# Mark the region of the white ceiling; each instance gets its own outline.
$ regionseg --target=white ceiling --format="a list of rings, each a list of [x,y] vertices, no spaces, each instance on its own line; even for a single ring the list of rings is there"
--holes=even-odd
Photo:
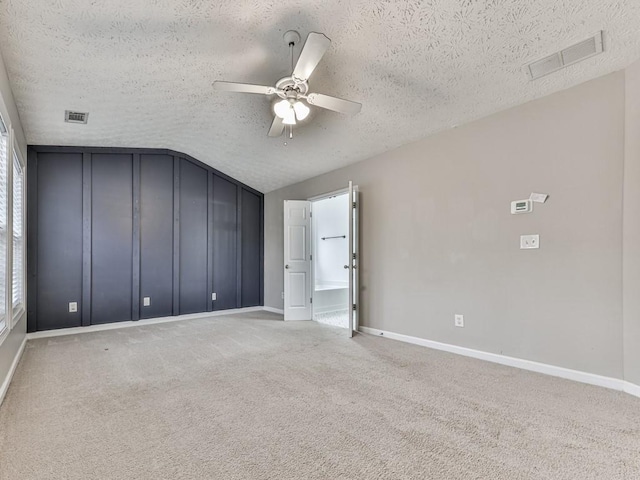
[[[636,0],[358,0],[292,1],[254,0],[210,1],[188,0],[111,0],[105,3],[82,0],[0,0],[0,44],[29,144],[172,148],[182,151],[262,191],[269,191],[344,166],[451,127],[620,69],[640,57],[640,3]],[[304,36],[311,31],[324,32],[333,43],[310,81],[311,90],[363,102],[363,112],[352,118],[325,111],[317,112],[310,123],[296,131],[294,139],[284,146],[284,138],[267,138],[271,115],[267,97],[214,92],[210,84],[217,79],[270,85],[290,72],[290,58],[281,34],[290,29],[296,29]],[[605,31],[605,53],[531,83],[522,66],[586,38],[601,29]],[[64,124],[64,109],[90,111],[88,126]]]

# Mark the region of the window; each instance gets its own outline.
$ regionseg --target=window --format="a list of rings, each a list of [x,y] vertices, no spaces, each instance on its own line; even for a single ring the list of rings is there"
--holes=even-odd
[[[25,277],[24,273],[25,259],[25,227],[24,223],[25,201],[25,167],[21,160],[20,153],[16,146],[14,134],[10,125],[6,124],[0,115],[0,344],[7,336],[8,330],[14,327],[25,311]]]
[[[13,191],[12,195],[13,203],[13,217],[12,221],[13,227],[12,232],[13,236],[12,253],[13,251],[12,285],[12,301],[14,318],[24,304],[23,271],[24,262],[23,207],[23,193],[24,175],[23,168],[14,149],[13,162]]]
[[[9,141],[8,130],[0,118],[0,334],[7,328],[6,302],[7,256],[7,234],[8,230],[7,219],[7,193],[8,189],[7,180],[8,147]]]

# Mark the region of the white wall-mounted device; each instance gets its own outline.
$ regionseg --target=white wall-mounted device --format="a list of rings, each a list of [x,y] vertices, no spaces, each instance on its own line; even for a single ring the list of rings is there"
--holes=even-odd
[[[540,243],[539,234],[533,234],[531,235],[521,235],[520,240],[520,249],[536,249],[540,248]]]
[[[511,214],[515,214],[530,213],[533,211],[533,204],[530,198],[523,200],[519,200],[511,202]]]
[[[530,198],[533,202],[541,203],[545,203],[547,199],[550,195],[542,193],[537,193],[533,192],[535,193],[531,193]]]

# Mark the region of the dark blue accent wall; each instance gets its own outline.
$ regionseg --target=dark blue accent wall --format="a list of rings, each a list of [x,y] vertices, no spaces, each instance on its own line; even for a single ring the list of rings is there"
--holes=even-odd
[[[28,304],[28,331],[35,331],[134,320],[259,305],[263,305],[263,194],[184,154],[167,150],[31,146],[28,157]],[[68,311],[69,302],[77,302],[78,310],[74,314]],[[144,306],[144,297],[150,297],[150,305]],[[212,292],[218,296],[212,302]]]
[[[91,189],[92,202],[91,221],[91,324],[99,324],[132,320],[133,232],[133,158],[131,154],[93,154],[91,160],[92,164]],[[47,249],[47,237],[40,237],[40,242]],[[46,178],[39,175],[39,185],[46,183]],[[56,204],[47,207],[47,212],[56,208]]]
[[[259,271],[261,266],[261,237],[262,225],[261,204],[262,200],[260,196],[246,190],[242,190],[241,210],[241,246],[242,262],[241,283],[242,305],[244,307],[257,306],[261,304],[261,283],[259,275],[253,276],[250,272]]]
[[[207,249],[208,227],[208,173],[205,169],[184,160],[180,165],[180,199],[179,203],[180,219],[179,223],[180,235],[179,253],[180,259],[179,284],[179,314],[186,314],[207,311],[207,306],[211,300],[207,296],[208,254]]]
[[[173,169],[173,157],[168,155],[141,155],[140,232],[140,298],[149,297],[154,299],[150,306],[140,310],[140,318],[150,318],[168,316],[173,314]]]
[[[237,185],[224,179],[214,176],[213,181],[213,199],[212,254],[213,288],[217,295],[217,300],[214,304],[214,309],[217,310],[240,307],[237,301],[237,254],[238,222]]]
[[[80,315],[68,313],[68,301],[79,301],[82,295],[83,268],[82,263],[83,228],[83,158],[81,153],[75,154],[44,153],[39,158],[38,174],[47,181],[38,182],[38,194],[33,203],[40,215],[28,217],[36,223],[39,237],[48,241],[30,245],[30,257],[38,256],[38,276],[29,275],[28,280],[36,285],[35,295],[28,299],[31,309],[46,312],[39,323],[40,329],[75,327],[82,325]]]

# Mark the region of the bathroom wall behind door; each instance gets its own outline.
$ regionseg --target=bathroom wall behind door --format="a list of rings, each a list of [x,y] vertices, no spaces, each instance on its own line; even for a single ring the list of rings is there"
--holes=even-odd
[[[316,285],[328,285],[348,287],[348,270],[344,269],[344,265],[348,263],[348,235],[349,231],[348,198],[347,193],[333,197],[313,202],[314,254],[314,273]]]
[[[342,327],[348,327],[349,283],[349,270],[343,267],[349,263],[349,248],[348,244],[349,226],[349,208],[348,193],[313,202],[312,207],[314,258],[313,256],[314,276],[313,319],[319,322]]]

